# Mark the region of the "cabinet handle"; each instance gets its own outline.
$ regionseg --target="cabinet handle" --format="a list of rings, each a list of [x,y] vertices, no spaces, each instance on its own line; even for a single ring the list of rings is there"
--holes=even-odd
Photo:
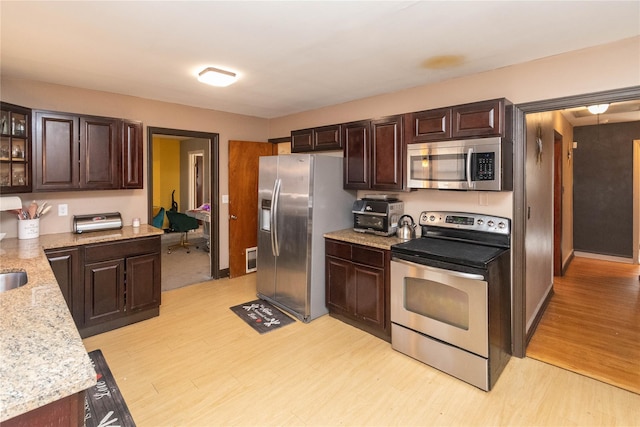
[[[238,217],[232,214],[230,217],[231,219],[236,220],[237,218]]]

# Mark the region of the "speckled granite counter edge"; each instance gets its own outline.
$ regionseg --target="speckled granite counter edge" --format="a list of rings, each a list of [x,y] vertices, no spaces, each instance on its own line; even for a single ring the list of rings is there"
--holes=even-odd
[[[29,283],[23,287],[0,293],[0,311],[2,318],[0,325],[0,422],[4,421],[91,387],[96,383],[96,374],[43,250],[144,237],[163,234],[162,230],[146,225],[135,228],[129,226],[122,229],[82,234],[64,233],[43,235],[35,239],[5,239],[0,242],[0,272],[22,270],[27,272]]]
[[[381,236],[370,234],[357,232],[352,229],[345,229],[330,232],[323,234],[324,237],[340,241],[374,247],[382,249],[390,250],[392,245],[403,242],[403,240],[393,236]]]

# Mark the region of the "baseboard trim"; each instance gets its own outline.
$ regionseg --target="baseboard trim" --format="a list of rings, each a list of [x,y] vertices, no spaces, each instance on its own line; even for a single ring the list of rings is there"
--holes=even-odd
[[[633,258],[621,257],[585,252],[574,251],[574,256],[579,257],[595,259],[607,261],[625,263],[629,264],[633,264]]]

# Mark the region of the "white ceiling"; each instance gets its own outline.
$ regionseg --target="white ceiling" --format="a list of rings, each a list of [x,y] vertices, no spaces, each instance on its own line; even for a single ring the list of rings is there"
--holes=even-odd
[[[485,71],[640,35],[640,1],[290,1],[286,2],[206,1],[1,1],[0,6],[1,42],[0,75],[99,90],[265,118],[272,118]],[[234,85],[220,89],[197,82],[196,74],[209,65],[234,71],[241,77]],[[428,59],[443,55],[455,55],[462,63],[440,69],[427,67]]]

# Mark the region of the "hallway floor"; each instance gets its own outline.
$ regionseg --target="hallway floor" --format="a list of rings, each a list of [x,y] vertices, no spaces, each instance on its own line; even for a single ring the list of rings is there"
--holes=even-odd
[[[636,265],[576,257],[572,261],[564,277],[554,277],[554,293],[527,348],[527,356],[640,394],[640,266]]]

